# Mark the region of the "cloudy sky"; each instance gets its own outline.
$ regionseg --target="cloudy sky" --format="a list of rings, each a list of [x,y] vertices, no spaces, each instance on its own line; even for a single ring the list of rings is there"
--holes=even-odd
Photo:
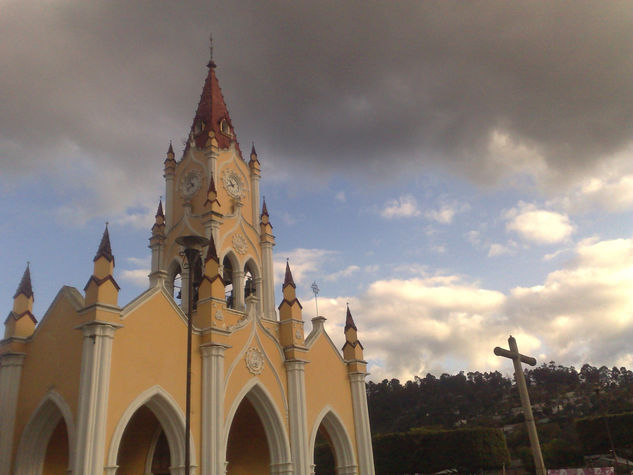
[[[307,321],[316,313],[310,283],[319,283],[319,313],[327,317],[329,334],[341,346],[346,301],[351,305],[374,379],[474,370],[510,372],[510,364],[491,353],[513,333],[521,349],[544,363],[633,365],[633,2],[355,1],[109,2],[0,0],[0,200],[0,297],[7,313],[27,260],[31,262],[36,316],[41,318],[62,284],[84,288],[105,221],[109,221],[123,305],[147,287],[149,231],[159,196],[163,194],[162,164],[170,139],[181,152],[206,74],[209,33],[213,34],[218,76],[243,150],[254,140],[263,169],[262,185],[277,237],[278,293],[283,262],[289,257]]]

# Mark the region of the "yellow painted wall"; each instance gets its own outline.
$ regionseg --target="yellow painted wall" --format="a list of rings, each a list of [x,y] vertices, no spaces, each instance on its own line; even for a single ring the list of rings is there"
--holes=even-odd
[[[317,422],[316,418],[328,403],[340,418],[347,431],[351,444],[355,447],[355,435],[353,417],[352,397],[347,368],[328,340],[325,334],[321,334],[313,344],[308,354],[309,363],[305,368],[307,404],[307,414],[308,426],[310,434]],[[324,384],[324,378],[327,378],[327,384]]]
[[[66,424],[62,419],[53,432],[48,444],[43,468],[42,475],[66,475],[69,467],[69,448]]]
[[[158,384],[177,401],[183,415],[185,407],[187,325],[168,303],[166,297],[161,293],[157,293],[141,306],[120,321],[124,326],[115,333],[113,344],[110,393],[106,437],[106,454],[108,452],[113,433],[125,410],[141,393]],[[192,349],[192,433],[195,441],[200,441],[200,428],[201,358],[199,347],[200,336],[194,335]],[[199,455],[199,446],[196,451]]]
[[[49,389],[53,389],[60,394],[69,406],[72,413],[76,415],[82,348],[82,331],[75,328],[81,320],[71,303],[62,296],[50,310],[46,318],[42,320],[31,342],[27,344],[27,354],[24,364],[19,395],[19,401],[16,417],[16,429],[13,450],[15,456],[20,436],[32,414],[43,399]]]
[[[227,449],[228,475],[262,475],[269,474],[270,459],[268,445],[263,426],[254,408],[248,400],[244,400],[237,411],[231,427]]]

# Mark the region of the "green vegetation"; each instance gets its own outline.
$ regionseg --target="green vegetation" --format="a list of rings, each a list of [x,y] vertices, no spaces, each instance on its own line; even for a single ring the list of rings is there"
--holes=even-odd
[[[396,379],[368,383],[367,390],[377,467],[384,467],[383,463],[390,463],[391,472],[379,470],[379,473],[428,473],[426,468],[412,468],[411,463],[420,463],[425,457],[416,455],[431,451],[428,457],[439,461],[430,471],[477,466],[467,454],[468,450],[445,448],[441,443],[433,450],[433,444],[426,439],[413,437],[430,431],[415,428],[450,429],[468,429],[484,427],[504,430],[507,446],[513,459],[521,459],[528,468],[533,464],[517,390],[512,379],[504,377],[500,372],[461,372],[455,375],[443,374],[438,378],[430,374],[402,384]],[[583,455],[609,452],[609,443],[603,414],[608,414],[614,445],[619,456],[633,457],[633,414],[620,414],[633,411],[633,373],[625,368],[594,367],[586,364],[579,370],[550,363],[531,369],[525,369],[525,373],[545,462],[548,469],[584,466]],[[463,437],[472,438],[471,444],[477,444],[477,432],[463,432]]]

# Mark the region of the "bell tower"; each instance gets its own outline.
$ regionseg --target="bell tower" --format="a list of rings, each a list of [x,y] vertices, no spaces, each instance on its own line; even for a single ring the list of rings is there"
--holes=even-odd
[[[247,298],[256,305],[257,314],[271,320],[276,320],[274,296],[272,278],[272,260],[269,255],[274,243],[267,209],[260,215],[259,183],[261,175],[261,166],[253,143],[248,162],[244,158],[216,74],[216,65],[211,57],[207,65],[208,71],[184,149],[179,159],[170,144],[164,164],[164,174],[166,188],[164,214],[161,207],[160,230],[154,227],[150,241],[152,252],[152,269],[150,287],[163,283],[186,311],[188,281],[193,278],[194,302],[198,300],[198,289],[204,276],[204,263],[201,259],[189,270],[184,263],[181,246],[175,241],[182,235],[199,235],[213,240],[217,248],[220,274],[224,283],[227,308],[246,313]],[[266,235],[262,238],[261,219],[267,222]],[[207,249],[202,249],[202,256],[207,255]]]

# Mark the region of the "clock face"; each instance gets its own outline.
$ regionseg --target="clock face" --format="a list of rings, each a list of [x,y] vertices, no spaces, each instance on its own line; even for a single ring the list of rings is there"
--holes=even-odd
[[[182,177],[180,185],[180,191],[183,196],[188,198],[192,196],[200,189],[202,182],[202,176],[199,170],[191,170]]]
[[[242,182],[238,174],[232,170],[228,170],[223,173],[223,183],[226,190],[228,194],[232,197],[236,199],[242,198],[243,190]]]

